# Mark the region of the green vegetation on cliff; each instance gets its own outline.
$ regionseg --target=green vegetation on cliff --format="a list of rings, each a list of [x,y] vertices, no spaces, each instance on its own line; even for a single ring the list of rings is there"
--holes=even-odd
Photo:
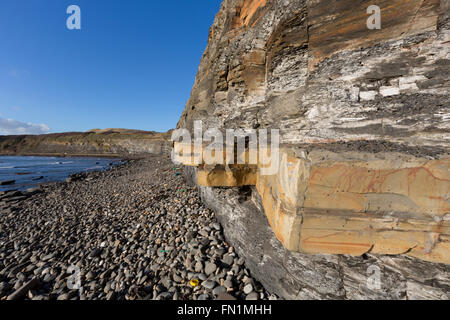
[[[169,151],[169,145],[170,131],[166,133],[149,132],[145,131],[121,129],[106,129],[104,130],[96,129],[83,133],[77,132],[59,133],[44,135],[0,136],[0,154],[5,155],[55,154],[59,155],[64,154],[75,155],[107,155],[112,154],[116,155],[129,154],[160,154]]]

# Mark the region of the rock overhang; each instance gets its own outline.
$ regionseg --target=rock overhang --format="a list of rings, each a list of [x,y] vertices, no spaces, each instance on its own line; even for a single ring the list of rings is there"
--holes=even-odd
[[[202,198],[216,213],[230,241],[252,266],[252,270],[266,286],[273,286],[285,298],[387,298],[382,291],[368,293],[365,283],[367,267],[377,261],[383,269],[383,277],[396,277],[399,281],[382,288],[388,292],[401,291],[404,297],[430,298],[424,292],[440,292],[435,297],[445,297],[448,285],[448,153],[450,146],[450,95],[449,91],[450,57],[450,4],[449,0],[413,1],[391,0],[382,1],[320,0],[268,0],[264,2],[253,0],[224,0],[211,30],[207,48],[201,62],[191,96],[177,127],[192,131],[194,122],[201,119],[206,127],[224,129],[228,128],[279,129],[289,169],[297,173],[290,184],[286,174],[261,175],[258,168],[241,166],[207,167],[203,164],[185,169],[187,179],[194,178],[200,185],[221,187],[201,187]],[[369,6],[375,4],[381,8],[381,30],[369,30],[366,24]],[[247,24],[242,23],[241,14],[245,6],[255,8]],[[252,184],[253,201],[245,200],[248,188],[222,188]],[[404,265],[423,267],[405,271]],[[445,281],[428,283],[434,277]]]
[[[194,121],[202,120],[209,126],[220,128],[280,128],[280,149],[276,174],[262,174],[261,162],[227,165],[197,162],[197,181],[200,186],[217,187],[237,187],[252,185],[260,194],[266,215],[274,232],[287,249],[300,252],[361,255],[367,252],[386,254],[406,254],[430,261],[449,263],[449,164],[448,149],[449,145],[448,91],[444,89],[449,79],[444,74],[449,64],[448,0],[380,1],[382,30],[369,30],[366,26],[368,1],[274,1],[226,0],[216,18],[191,96],[177,127],[191,129]],[[353,150],[334,148],[339,143],[357,145],[361,140],[370,141],[367,145],[372,146],[381,140],[396,146],[378,152],[357,148]],[[445,150],[431,153],[412,152],[408,149]],[[196,153],[203,156],[204,148]],[[224,152],[222,159],[229,160]],[[247,153],[240,158],[248,159]],[[188,159],[181,160],[186,166]]]
[[[254,186],[260,195],[265,213],[273,231],[286,248],[292,251],[313,254],[345,254],[359,256],[368,253],[395,255],[404,254],[430,261],[450,264],[450,204],[448,196],[450,192],[450,157],[442,155],[434,159],[393,152],[372,153],[368,152],[337,152],[319,148],[311,149],[284,146],[278,150],[279,156],[277,160],[278,169],[275,174],[267,175],[261,174],[261,164],[215,164],[195,163],[190,156],[176,159],[185,165],[197,167],[197,184],[204,187],[231,187]],[[250,151],[246,150],[240,158],[248,160]],[[175,150],[181,150],[182,143],[175,143]],[[202,146],[202,154],[207,153]],[[226,161],[226,151],[222,158]]]

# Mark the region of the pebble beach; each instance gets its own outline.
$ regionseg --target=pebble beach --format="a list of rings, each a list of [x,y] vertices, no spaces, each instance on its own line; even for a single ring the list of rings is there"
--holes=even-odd
[[[180,169],[175,167],[169,158],[160,156],[131,161],[107,171],[89,173],[73,176],[63,183],[51,183],[27,192],[1,192],[0,197],[0,300],[206,300],[258,300],[275,299],[251,275],[245,264],[245,259],[237,254],[224,237],[221,225],[216,221],[214,213],[203,205],[196,188],[187,186]]]

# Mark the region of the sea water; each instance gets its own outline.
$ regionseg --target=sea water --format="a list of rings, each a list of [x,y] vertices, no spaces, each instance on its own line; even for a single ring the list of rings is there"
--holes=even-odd
[[[120,159],[92,158],[80,158],[76,157],[72,158],[68,157],[63,158],[51,157],[16,156],[0,156],[0,182],[13,180],[16,182],[9,185],[0,185],[0,191],[15,190],[25,190],[36,186],[43,183],[65,181],[70,175],[79,173],[105,170],[120,163]]]

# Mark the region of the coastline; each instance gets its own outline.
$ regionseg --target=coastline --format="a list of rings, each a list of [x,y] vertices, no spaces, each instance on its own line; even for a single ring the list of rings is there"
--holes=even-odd
[[[141,157],[111,157],[106,155],[102,156],[71,155],[43,154],[16,154],[12,155],[0,154],[0,159],[3,157],[35,157],[68,159],[72,158],[90,160],[100,160],[112,161],[100,168],[87,171],[80,167],[79,170],[71,170],[66,173],[67,174],[61,173],[60,177],[48,178],[44,172],[39,178],[31,179],[36,183],[30,183],[30,180],[24,184],[24,181],[19,181],[14,178],[10,180],[0,181],[0,185],[11,185],[10,190],[0,190],[1,191],[17,191],[19,190],[24,191],[28,189],[36,189],[43,185],[53,183],[78,179],[78,176],[87,174],[93,172],[98,172],[110,170],[110,169],[124,164],[131,160],[136,160]],[[23,176],[19,172],[12,172],[10,176],[14,175]],[[33,171],[26,174],[29,175],[33,175]]]
[[[86,173],[72,181],[43,184],[37,191],[27,194],[0,194],[0,254],[4,257],[0,263],[0,299],[63,300],[91,299],[96,300],[207,300],[222,297],[250,300],[276,298],[265,291],[261,285],[251,277],[250,272],[244,265],[244,261],[227,242],[213,212],[202,203],[197,189],[188,186],[182,176],[167,156],[154,156],[131,161],[106,171]],[[81,288],[75,289],[68,286],[71,266],[79,266]],[[24,295],[17,291],[25,285],[31,285]],[[198,280],[198,285],[193,286],[190,280]]]
[[[138,160],[146,157],[143,155],[121,154],[108,154],[104,153],[100,154],[75,154],[53,153],[0,153],[0,157],[5,156],[23,156],[46,157],[50,157],[65,158],[69,157],[80,158],[110,158],[116,160]]]

